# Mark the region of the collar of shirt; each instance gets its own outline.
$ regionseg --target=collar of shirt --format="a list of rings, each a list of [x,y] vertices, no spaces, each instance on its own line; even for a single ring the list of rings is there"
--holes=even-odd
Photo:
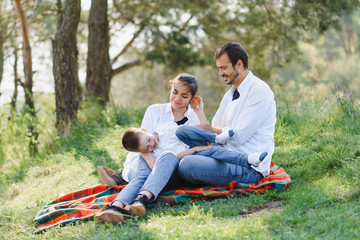
[[[253,75],[251,71],[249,70],[248,74],[247,75],[241,83],[237,89],[240,94],[241,97],[242,92],[246,87],[251,80],[251,79]],[[236,88],[234,85],[232,85],[231,90],[231,96],[232,96]]]
[[[167,112],[165,113],[172,114],[173,116],[172,110],[171,103],[167,103],[165,111]],[[184,113],[184,117],[188,117],[189,119],[191,118],[191,114],[190,107],[188,107],[186,112]]]

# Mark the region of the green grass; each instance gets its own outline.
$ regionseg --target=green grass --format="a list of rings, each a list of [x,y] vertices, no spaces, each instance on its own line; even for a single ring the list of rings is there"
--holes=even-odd
[[[126,154],[120,143],[120,135],[129,126],[139,126],[145,109],[115,109],[111,107],[102,110],[95,106],[84,104],[80,110],[77,125],[73,127],[69,136],[65,138],[56,137],[54,129],[54,112],[52,107],[43,108],[37,123],[39,134],[39,154],[33,157],[28,154],[29,139],[26,134],[26,124],[30,120],[20,114],[13,116],[11,121],[7,120],[8,112],[0,111],[0,172],[0,235],[2,239],[141,239],[315,239],[356,239],[360,234],[360,196],[358,192],[350,193],[359,186],[360,168],[360,105],[347,97],[329,99],[320,104],[309,102],[295,107],[278,100],[278,112],[275,139],[276,146],[273,161],[287,171],[293,179],[290,187],[284,192],[269,191],[264,194],[238,198],[220,199],[212,201],[202,201],[173,206],[150,209],[145,219],[130,219],[119,225],[101,224],[95,221],[81,222],[63,227],[54,227],[40,235],[34,235],[35,225],[33,218],[46,204],[63,193],[73,191],[100,183],[96,171],[96,165],[103,165],[116,169],[124,162]]]

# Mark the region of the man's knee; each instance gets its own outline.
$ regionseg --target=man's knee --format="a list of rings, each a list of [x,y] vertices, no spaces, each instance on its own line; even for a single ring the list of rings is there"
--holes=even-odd
[[[181,125],[183,126],[180,126],[177,128],[175,133],[177,137],[181,139],[182,137],[187,135],[187,131],[189,126],[185,125]]]

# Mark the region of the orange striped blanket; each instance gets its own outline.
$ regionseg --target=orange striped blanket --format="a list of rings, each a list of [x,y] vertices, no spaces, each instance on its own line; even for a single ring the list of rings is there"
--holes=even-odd
[[[68,193],[50,202],[43,210],[39,211],[34,220],[37,224],[35,233],[39,233],[48,228],[57,225],[61,226],[81,220],[90,220],[94,218],[94,214],[102,209],[113,201],[117,195],[126,185],[110,187],[106,185],[98,185]],[[172,205],[192,201],[218,199],[216,198],[237,197],[246,195],[249,193],[263,193],[270,189],[275,189],[280,191],[284,191],[288,187],[291,182],[290,176],[283,169],[271,162],[271,167],[270,174],[266,177],[262,179],[256,184],[245,184],[234,181],[225,186],[215,186],[196,188],[181,188],[170,191],[162,192],[152,207],[167,205]]]

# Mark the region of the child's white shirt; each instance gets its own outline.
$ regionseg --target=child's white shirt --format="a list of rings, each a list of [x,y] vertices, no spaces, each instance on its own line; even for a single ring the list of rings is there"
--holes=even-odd
[[[173,122],[168,122],[161,125],[157,128],[156,128],[155,132],[157,132],[159,136],[159,145],[153,150],[152,155],[155,159],[156,158],[162,153],[166,151],[170,151],[174,153],[175,155],[181,152],[185,151],[189,149],[189,147],[185,144],[178,138],[177,137],[175,133],[178,126],[175,122],[171,121]]]

